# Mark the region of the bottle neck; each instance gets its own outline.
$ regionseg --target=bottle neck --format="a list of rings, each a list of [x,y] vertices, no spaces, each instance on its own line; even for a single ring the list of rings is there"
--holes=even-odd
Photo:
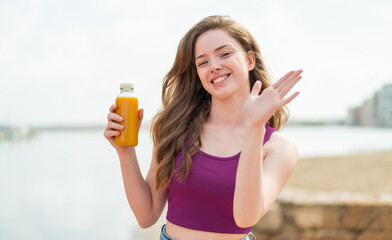
[[[121,90],[121,93],[133,93],[134,89],[124,88],[119,89]]]
[[[119,96],[124,97],[135,97],[133,91],[135,89],[126,88],[122,88],[120,89],[121,91],[119,95]]]

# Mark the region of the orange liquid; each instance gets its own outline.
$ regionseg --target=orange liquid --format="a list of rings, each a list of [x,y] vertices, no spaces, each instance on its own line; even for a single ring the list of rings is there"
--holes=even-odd
[[[135,97],[117,97],[116,102],[117,108],[115,112],[119,115],[124,118],[124,121],[120,123],[125,127],[120,133],[120,135],[115,137],[115,144],[119,146],[138,146],[138,99]]]

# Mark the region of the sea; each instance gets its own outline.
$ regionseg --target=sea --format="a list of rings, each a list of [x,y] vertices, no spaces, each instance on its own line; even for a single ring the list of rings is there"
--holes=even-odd
[[[153,227],[153,231],[140,229],[127,201],[123,186],[119,161],[115,151],[103,136],[103,129],[89,130],[72,130],[42,131],[29,138],[17,140],[0,141],[0,240],[15,240],[70,239],[74,240],[85,239],[104,240],[159,239],[160,222]],[[392,150],[392,128],[351,127],[347,126],[287,126],[282,132],[297,144],[300,158],[345,155]],[[151,160],[152,144],[148,131],[144,129],[140,133],[137,151],[139,165],[145,177]],[[166,216],[164,211],[161,220]]]

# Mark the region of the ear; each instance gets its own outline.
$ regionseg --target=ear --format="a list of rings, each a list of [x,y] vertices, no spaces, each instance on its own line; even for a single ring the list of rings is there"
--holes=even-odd
[[[254,69],[255,65],[255,53],[253,51],[249,51],[247,52],[248,66],[248,70],[250,71]]]

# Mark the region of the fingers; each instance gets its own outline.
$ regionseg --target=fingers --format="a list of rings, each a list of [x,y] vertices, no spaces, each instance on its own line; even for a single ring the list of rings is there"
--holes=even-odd
[[[110,113],[107,115],[108,123],[105,129],[104,134],[105,138],[109,139],[115,136],[116,136],[120,135],[120,131],[124,129],[124,128],[125,127],[120,124],[119,123],[123,121],[123,118],[119,115],[115,113],[115,111],[117,108],[118,107],[114,104],[112,105],[111,105],[109,109]]]
[[[138,114],[138,128],[140,129],[141,124],[144,116],[144,109],[140,108],[142,109],[139,109]]]
[[[296,77],[292,79],[288,82],[284,84],[282,84],[280,92],[282,97],[284,97],[294,86],[301,78],[302,80],[302,76],[298,75]]]
[[[115,112],[116,108],[117,110],[117,106],[118,105],[114,104],[110,106],[109,111],[111,112]]]
[[[294,79],[300,75],[303,71],[304,70],[298,70],[296,71],[291,71],[289,72],[285,75],[277,82],[272,85],[275,88],[279,90],[280,90],[284,87],[285,87],[287,83],[289,83]]]
[[[298,78],[303,71],[304,70],[298,70],[296,71],[295,71],[291,74],[283,81],[282,82],[279,86],[278,88],[282,89],[286,87],[288,85],[292,85],[292,82]]]
[[[262,85],[261,80],[260,82],[259,80],[255,82],[252,89],[251,94],[253,96],[258,96],[261,90]]]
[[[122,122],[123,120],[123,118],[119,115],[113,112],[110,112],[107,117],[108,119],[108,121]]]
[[[140,122],[143,118],[144,114],[144,109],[142,108],[140,108],[138,112],[138,118]]]
[[[110,121],[109,123],[108,121],[107,128],[105,129],[110,130],[116,130],[120,131],[124,129],[124,126],[120,124],[116,123],[112,121]]]
[[[299,92],[297,92],[291,95],[291,96],[286,99],[283,100],[283,105],[285,105],[289,103],[296,97],[299,95]]]
[[[274,88],[279,88],[279,87],[283,81],[284,81],[291,75],[296,71],[291,71],[287,73],[282,77],[275,83],[272,85]]]
[[[114,105],[111,105],[109,109],[110,113],[107,116],[108,122],[110,123],[111,121],[118,122],[122,122],[123,120],[123,118],[119,115],[115,113],[116,108],[117,110],[117,105],[113,104]]]
[[[292,88],[302,77],[300,74],[304,71],[302,70],[298,70],[296,71],[290,72],[292,73],[284,76],[286,76],[285,80],[284,78],[280,79],[283,80],[278,82],[280,82],[277,88],[275,88],[279,91],[281,98],[284,98],[287,94]]]
[[[120,132],[119,131],[109,130],[105,130],[104,133],[105,138],[109,139],[116,136],[120,135]]]
[[[108,139],[112,137],[120,135],[120,131],[124,129],[124,128],[125,127],[120,124],[116,123],[112,121],[109,121],[106,128],[104,132],[104,136]]]
[[[108,123],[106,127],[104,132],[104,136],[108,139],[112,137],[120,135],[120,131],[124,129],[124,125],[118,124],[124,121],[123,117],[122,117],[114,112],[117,108],[117,106],[116,105],[112,105],[109,109],[110,112],[107,117],[108,121]],[[140,128],[144,115],[144,109],[140,108],[138,112],[138,127]]]

